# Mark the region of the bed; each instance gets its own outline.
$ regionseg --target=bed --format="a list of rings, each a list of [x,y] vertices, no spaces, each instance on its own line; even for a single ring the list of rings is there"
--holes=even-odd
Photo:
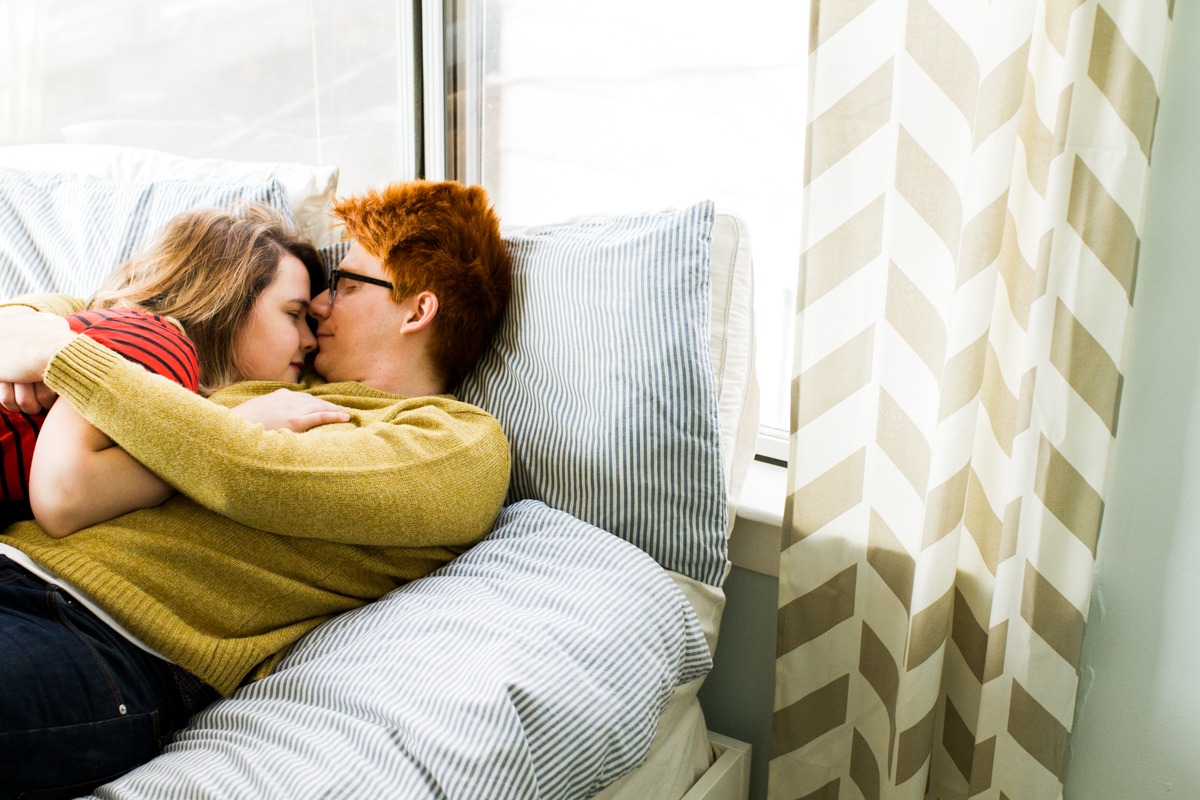
[[[484,542],[435,572],[322,626],[297,643],[270,677],[244,687],[195,717],[161,756],[95,792],[96,798],[388,798],[675,798],[696,796],[715,756],[696,695],[716,646],[728,567],[726,543],[754,446],[757,416],[754,376],[749,242],[743,222],[704,203],[676,211],[594,217],[503,231],[514,260],[513,301],[493,345],[455,393],[498,417],[512,447],[513,472],[507,505]],[[36,145],[0,149],[0,292],[59,291],[85,296],[137,245],[174,214],[191,206],[254,200],[275,205],[317,242],[330,269],[347,248],[324,215],[337,184],[337,169],[182,158],[129,147]]]

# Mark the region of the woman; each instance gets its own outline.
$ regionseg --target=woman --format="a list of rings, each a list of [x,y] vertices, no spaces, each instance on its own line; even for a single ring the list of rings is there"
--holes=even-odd
[[[68,317],[73,329],[98,339],[130,359],[207,395],[240,379],[297,382],[307,354],[315,349],[316,341],[307,323],[307,309],[312,293],[324,290],[324,273],[313,245],[298,238],[272,209],[251,205],[237,212],[207,209],[185,212],[174,219],[149,249],[118,269],[88,304],[91,309]],[[165,501],[175,491],[93,427],[70,404],[56,404],[42,419],[5,411],[8,434],[26,421],[24,441],[0,438],[0,450],[33,450],[22,455],[28,469],[28,496],[32,514],[51,536],[63,537],[92,524]],[[164,316],[178,320],[194,347],[195,364],[187,364],[186,340],[177,343]],[[160,349],[147,357],[147,336]],[[9,501],[8,517],[22,518]],[[11,497],[23,487],[5,487]]]
[[[316,342],[306,317],[312,293],[324,290],[325,276],[314,247],[297,237],[275,213],[258,206],[235,211],[201,210],[178,215],[149,249],[118,269],[87,305],[76,331],[100,340],[135,361],[149,348],[137,336],[152,336],[160,354],[182,356],[168,376],[186,384],[189,371],[199,392],[206,395],[239,380],[295,383]],[[31,765],[20,776],[0,775],[0,798],[35,789],[38,797],[74,797],[90,792],[112,764],[122,764],[121,772],[154,756],[190,717],[219,696],[216,690],[148,646],[108,614],[95,598],[42,567],[17,548],[0,542],[5,627],[0,627],[0,657],[37,679],[9,690],[52,696],[90,720],[94,710],[120,704],[115,722],[104,729],[104,747],[72,747],[73,736],[90,734],[91,724],[70,724],[18,737],[4,755],[7,765]],[[45,416],[32,458],[28,495],[37,520],[51,536],[61,537],[100,521],[164,502],[175,491],[94,427],[67,402],[57,402]],[[349,421],[349,415],[333,404],[303,394],[305,413],[276,420],[235,406],[230,412],[262,423],[265,428],[301,431],[324,423]],[[45,741],[62,748],[63,756],[50,775],[36,755],[19,749]],[[0,719],[22,731],[28,720],[0,712]],[[183,339],[167,320],[177,320],[190,343]],[[54,307],[81,304],[56,297]],[[194,364],[187,364],[186,350],[194,344]],[[6,636],[20,629],[19,642]],[[127,335],[134,338],[122,344],[116,338]]]

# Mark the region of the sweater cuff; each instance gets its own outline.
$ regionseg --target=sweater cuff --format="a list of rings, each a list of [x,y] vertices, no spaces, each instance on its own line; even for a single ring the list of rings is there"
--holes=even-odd
[[[48,364],[44,378],[45,384],[61,396],[65,397],[81,412],[86,408],[92,396],[114,367],[122,361],[120,356],[96,342],[88,336],[80,335],[58,350]]]
[[[65,316],[84,309],[86,305],[83,301],[70,295],[46,293],[27,293],[7,301],[2,305],[9,306],[22,306],[31,308],[37,311],[53,313],[59,316]]]

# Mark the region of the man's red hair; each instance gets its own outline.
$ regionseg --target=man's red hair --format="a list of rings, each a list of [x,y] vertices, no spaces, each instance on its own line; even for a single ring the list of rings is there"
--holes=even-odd
[[[483,187],[417,180],[337,201],[332,215],[343,222],[349,236],[357,240],[367,253],[379,259],[396,288],[392,299],[399,301],[423,291],[433,292],[438,297],[438,311],[431,325],[431,355],[434,367],[449,390],[473,367],[499,326],[511,291],[510,257],[499,233],[499,223]]]

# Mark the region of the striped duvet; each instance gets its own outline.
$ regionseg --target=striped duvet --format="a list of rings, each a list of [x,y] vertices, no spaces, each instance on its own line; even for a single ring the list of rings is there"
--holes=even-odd
[[[477,547],[429,576],[322,627],[298,643],[273,676],[244,688],[197,716],[161,757],[95,792],[97,798],[289,798],[581,798],[596,793],[639,764],[647,756],[661,714],[676,687],[708,671],[711,661],[696,614],[668,575],[643,552],[624,541],[535,501],[522,501],[504,510],[493,532]]]

